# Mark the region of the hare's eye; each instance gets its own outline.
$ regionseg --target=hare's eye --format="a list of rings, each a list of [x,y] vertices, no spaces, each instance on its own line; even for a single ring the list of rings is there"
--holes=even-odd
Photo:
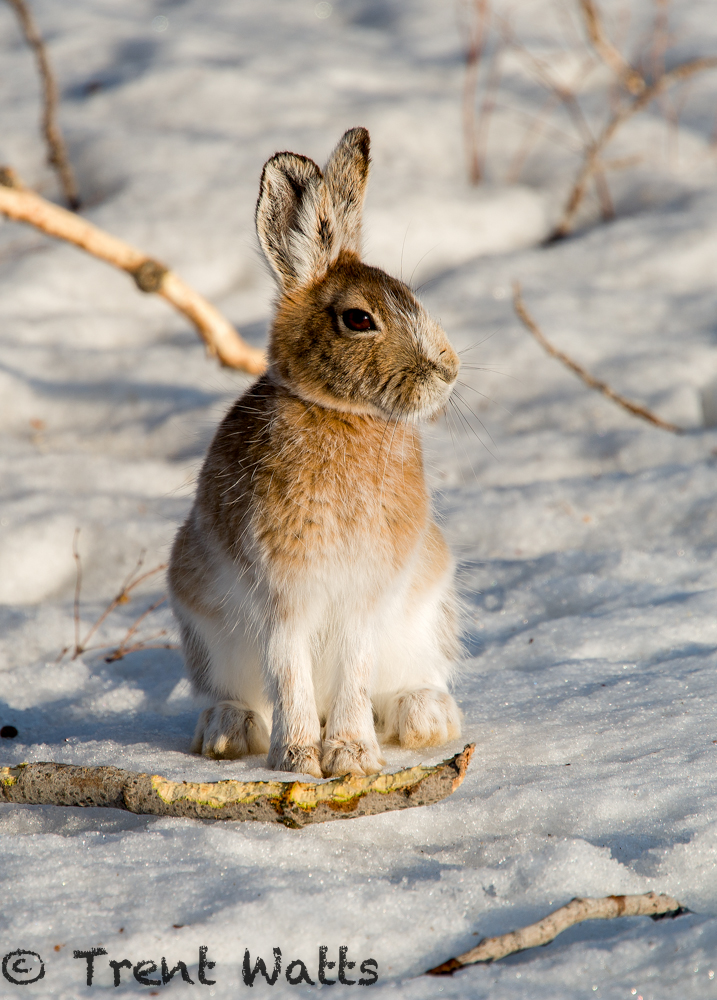
[[[345,325],[351,330],[359,332],[371,331],[376,329],[375,323],[371,315],[364,311],[357,309],[352,309],[345,311],[342,315],[342,319]]]

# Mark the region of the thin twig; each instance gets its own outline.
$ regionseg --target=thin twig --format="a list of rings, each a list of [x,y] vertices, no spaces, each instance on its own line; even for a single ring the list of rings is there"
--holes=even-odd
[[[138,617],[135,621],[128,629],[125,635],[115,650],[105,658],[106,662],[112,662],[116,660],[121,659],[129,652],[143,647],[143,642],[134,643],[130,650],[128,645],[130,641],[136,634],[143,620],[151,613],[167,601],[166,593],[142,613]],[[166,634],[166,630],[161,630],[160,632],[148,638],[147,642],[152,641]]]
[[[480,962],[490,962],[520,951],[548,944],[558,935],[570,927],[589,919],[609,919],[634,916],[650,916],[656,919],[665,916],[675,917],[690,912],[675,899],[667,895],[650,892],[638,895],[614,895],[601,898],[575,898],[538,922],[516,931],[496,937],[484,939],[474,948],[427,971],[426,975],[451,975],[462,967]]]
[[[121,650],[119,648],[115,650],[105,658],[105,662],[110,663],[121,659],[134,652],[157,649],[174,650],[182,649],[180,644],[168,642],[164,643],[156,643],[152,641],[166,634],[166,630],[163,630],[158,633],[146,639],[140,640],[132,645]]]
[[[130,599],[131,592],[138,586],[147,579],[166,569],[168,564],[163,562],[135,579],[135,575],[142,566],[144,561],[145,550],[142,551],[136,565],[117,594],[99,617],[86,635],[79,653],[87,650],[89,641],[92,636],[99,628],[106,619],[118,605],[127,603]]]
[[[508,31],[508,37],[513,46],[532,65],[533,71],[538,80],[559,99],[565,108],[582,142],[584,151],[592,148],[596,141],[588,123],[574,89],[554,79],[546,62],[538,57],[512,35],[508,26],[504,25],[504,33]],[[608,185],[598,159],[591,173],[601,208],[602,217],[606,220],[615,216],[614,208]],[[588,58],[583,67],[582,78],[588,75],[594,64],[594,60]]]
[[[81,204],[73,171],[70,163],[62,134],[57,123],[58,91],[49,61],[44,43],[30,10],[25,0],[7,0],[15,11],[27,42],[33,50],[42,84],[43,113],[42,120],[42,127],[47,145],[47,159],[50,166],[54,168],[57,174],[68,205],[74,211],[78,210]]]
[[[472,20],[469,26],[469,40],[466,55],[466,66],[463,93],[463,116],[464,136],[468,166],[469,182],[475,186],[480,182],[482,173],[477,144],[477,132],[475,112],[475,95],[480,65],[486,41],[489,12],[489,0],[472,0]]]
[[[615,112],[595,141],[586,149],[584,160],[568,197],[561,221],[545,242],[550,242],[563,238],[570,232],[577,211],[583,199],[588,181],[600,170],[602,152],[620,127],[631,117],[646,107],[667,88],[674,84],[688,79],[705,70],[717,68],[717,57],[704,57],[687,62],[664,74],[631,102],[623,105]]]
[[[506,176],[506,182],[510,184],[518,181],[523,168],[532,148],[549,126],[547,117],[559,99],[555,93],[550,93],[539,110],[532,123],[530,128],[526,130],[524,138],[514,156]]]
[[[477,173],[476,183],[483,178],[489,127],[492,115],[496,106],[496,94],[498,87],[501,73],[500,60],[502,53],[502,46],[497,44],[491,55],[486,80],[484,97],[477,117],[474,140],[474,161]]]
[[[110,614],[117,606],[128,602],[132,591],[146,580],[168,568],[166,563],[160,564],[138,576],[138,572],[143,567],[146,550],[142,550],[135,566],[126,578],[117,594],[102,612],[86,634],[84,640],[80,638],[81,621],[80,616],[80,606],[82,583],[82,565],[79,547],[80,527],[75,529],[73,540],[73,555],[76,565],[76,578],[74,598],[74,626],[75,640],[71,658],[73,660],[87,651],[102,648],[104,644],[89,646],[90,640]],[[164,594],[162,597],[142,613],[129,628],[119,645],[107,661],[119,659],[138,648],[146,648],[146,643],[166,634],[166,630],[138,642],[129,647],[128,643],[136,633],[142,621],[154,610],[167,600]],[[60,662],[69,650],[67,646],[62,651],[55,662]],[[166,648],[174,648],[170,643]]]
[[[605,64],[610,68],[629,91],[632,95],[640,95],[646,88],[646,83],[642,75],[630,65],[613,43],[609,40],[603,28],[602,19],[596,4],[591,0],[579,0],[579,4],[583,17],[587,33],[595,50]]]
[[[244,342],[232,325],[216,308],[162,264],[121,240],[100,229],[88,221],[52,203],[24,187],[10,167],[0,168],[0,212],[15,221],[25,222],[52,236],[66,241],[132,275],[140,291],[159,293],[194,324],[210,355],[217,356],[222,364],[254,374],[260,374],[267,367],[264,353]]]
[[[82,567],[78,544],[80,532],[80,528],[76,526],[73,539],[73,556],[76,566],[76,578],[73,610],[75,643],[73,657],[74,660],[81,653],[80,635],[80,601],[82,581]]]
[[[675,434],[684,434],[684,429],[661,419],[641,404],[633,402],[615,391],[606,383],[597,379],[565,353],[557,349],[549,342],[525,307],[521,294],[519,283],[515,282],[513,303],[516,314],[526,328],[535,338],[548,354],[559,360],[572,371],[589,387],[598,391],[630,413],[662,429]]]

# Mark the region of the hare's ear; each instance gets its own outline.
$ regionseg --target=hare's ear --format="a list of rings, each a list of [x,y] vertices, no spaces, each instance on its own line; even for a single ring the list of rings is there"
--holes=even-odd
[[[319,168],[311,159],[296,154],[284,152],[275,155],[264,166],[256,212],[256,228],[262,249],[284,290],[310,283],[323,274],[340,249],[337,240],[336,220],[329,191]]]
[[[325,181],[331,195],[337,222],[340,248],[361,254],[361,226],[363,205],[368,177],[370,160],[369,156],[370,140],[368,130],[362,127],[357,127],[346,132],[331,155],[324,170]]]

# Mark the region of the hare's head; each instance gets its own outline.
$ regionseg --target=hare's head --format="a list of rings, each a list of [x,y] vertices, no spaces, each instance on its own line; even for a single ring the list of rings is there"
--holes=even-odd
[[[265,164],[255,218],[261,247],[279,283],[280,295],[270,343],[270,362],[275,373],[295,394],[333,409],[412,420],[433,415],[447,403],[460,363],[443,330],[427,314],[405,283],[361,262],[361,217],[369,166],[369,134],[363,127],[346,131],[322,172],[312,160],[290,152],[278,153]]]

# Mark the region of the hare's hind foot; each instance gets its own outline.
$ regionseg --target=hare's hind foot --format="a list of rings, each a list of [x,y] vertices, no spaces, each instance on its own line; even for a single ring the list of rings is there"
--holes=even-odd
[[[263,719],[256,713],[239,702],[223,701],[200,713],[191,748],[192,752],[219,759],[235,759],[246,755],[263,754],[268,751],[270,743],[269,732]]]
[[[381,771],[385,761],[381,756],[377,743],[340,739],[325,739],[323,743],[323,751],[321,761],[321,768],[325,776],[342,775],[350,774],[360,776]]]
[[[310,744],[301,746],[297,745],[272,748],[269,754],[268,764],[270,768],[276,770],[310,775],[317,778],[323,777],[319,761],[320,751],[318,746]]]
[[[402,748],[409,749],[443,745],[460,736],[460,713],[455,701],[447,692],[425,687],[398,696],[389,707],[386,720],[386,729],[384,738],[386,742],[398,742]]]

